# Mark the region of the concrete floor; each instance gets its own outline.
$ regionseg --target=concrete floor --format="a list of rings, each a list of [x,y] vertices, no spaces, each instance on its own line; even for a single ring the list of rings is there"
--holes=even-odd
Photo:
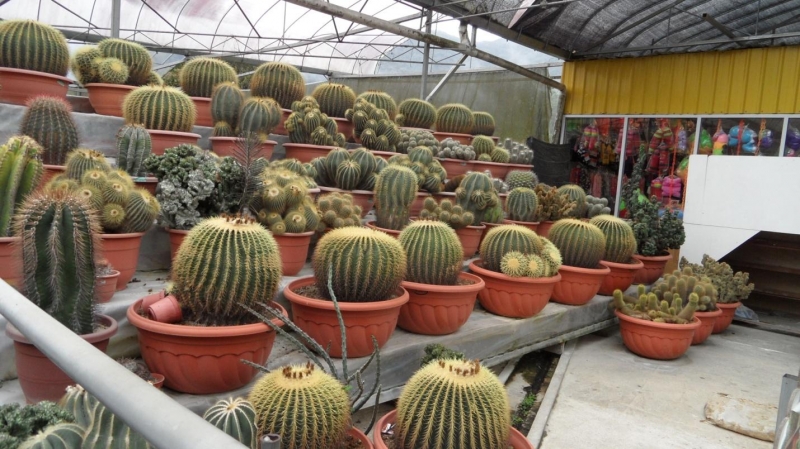
[[[796,373],[800,362],[800,338],[757,330],[734,325],[722,334],[713,336],[702,345],[693,347],[679,360],[664,362],[643,359],[627,351],[618,332],[607,332],[605,336],[595,334],[581,338],[572,357],[554,408],[547,423],[546,434],[539,449],[641,449],[693,448],[712,449],[769,449],[772,444],[722,429],[704,421],[704,405],[716,392],[777,406],[782,376],[787,373]]]

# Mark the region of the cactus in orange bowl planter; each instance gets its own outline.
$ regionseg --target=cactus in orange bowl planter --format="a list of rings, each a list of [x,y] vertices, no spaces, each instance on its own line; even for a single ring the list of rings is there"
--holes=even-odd
[[[280,62],[268,62],[259,66],[253,74],[250,83],[251,92],[253,96],[273,98],[283,109],[290,109],[293,102],[301,100],[305,94],[305,82],[300,71],[292,65]]]
[[[465,106],[461,104],[446,104],[438,109],[435,125],[436,131],[441,133],[470,134],[474,125],[474,118],[471,111]]]
[[[495,121],[492,115],[486,112],[474,112],[473,115],[474,121],[474,125],[471,132],[473,135],[477,135],[492,136],[495,130]]]
[[[110,38],[101,41],[97,47],[104,58],[115,58],[121,61],[128,68],[129,76],[125,83],[132,86],[140,86],[146,84],[149,80],[152,68],[152,59],[149,52],[142,45],[122,39]]]
[[[47,24],[31,20],[5,20],[0,25],[0,67],[15,68],[66,76],[69,65],[69,51],[65,37],[61,32]]]
[[[180,72],[180,81],[181,89],[188,95],[192,97],[211,97],[214,87],[225,82],[237,82],[237,78],[236,71],[226,62],[220,59],[205,57],[197,57],[189,60],[183,67]]]
[[[553,295],[554,301],[574,305],[584,304],[593,298],[599,291],[606,277],[610,273],[610,269],[604,265],[600,265],[600,261],[605,253],[606,238],[604,232],[594,225],[577,219],[563,219],[556,222],[549,231],[549,238],[559,250],[563,259],[563,264],[559,269],[562,279],[556,286]]]
[[[332,117],[344,118],[347,109],[352,108],[356,98],[355,92],[349,87],[343,84],[331,83],[324,83],[316,87],[312,94],[319,104],[320,111]]]

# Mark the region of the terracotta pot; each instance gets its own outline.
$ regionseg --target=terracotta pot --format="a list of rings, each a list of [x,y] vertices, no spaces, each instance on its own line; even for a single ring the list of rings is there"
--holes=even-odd
[[[358,190],[349,191],[331,187],[320,186],[319,188],[322,194],[334,192],[350,194],[353,198],[353,204],[361,207],[362,209],[361,217],[364,218],[373,207],[374,201],[374,191]]]
[[[346,141],[350,139],[353,133],[354,127],[353,123],[344,118],[336,117],[328,117],[336,122],[338,132],[344,134]]]
[[[110,301],[115,292],[120,272],[113,269],[111,274],[104,276],[97,276],[95,282],[95,297],[97,303],[106,303]]]
[[[149,294],[141,298],[140,311],[147,311],[147,309],[155,303],[166,297],[165,290],[161,290],[154,293]]]
[[[509,168],[509,172],[512,171],[517,170],[528,171],[532,171],[534,166],[531,163],[530,165],[526,164],[507,164]]]
[[[619,289],[624,293],[633,283],[634,276],[643,266],[642,262],[633,258],[631,263],[623,264],[602,260],[600,263],[610,269],[610,273],[605,277],[599,289],[598,293],[602,295],[613,295],[614,290]]]
[[[279,247],[282,264],[282,274],[285,276],[294,276],[301,271],[305,264],[307,257],[313,231],[301,233],[288,233],[281,235],[273,235]]]
[[[544,221],[540,222],[536,232],[540,236],[546,238],[548,238],[550,228],[552,227],[555,222],[556,221]]]
[[[448,138],[451,138],[456,141],[464,145],[470,145],[473,138],[473,136],[469,134],[452,133],[442,132],[436,132],[436,131],[432,133],[436,139],[440,142]]]
[[[16,357],[16,367],[21,387],[25,396],[27,403],[36,403],[45,400],[56,402],[64,395],[65,388],[75,382],[23,336],[12,324],[8,323],[6,329],[6,333],[14,342]],[[98,322],[102,328],[90,334],[80,336],[101,351],[105,352],[108,346],[109,340],[117,333],[118,325],[114,319],[105,315],[98,315]]]
[[[468,161],[459,159],[445,158],[439,158],[438,160],[447,173],[447,179],[452,179],[457,176],[465,174],[469,171],[474,171],[474,161]]]
[[[196,115],[195,126],[213,127],[214,124],[211,113],[211,97],[190,97],[194,103],[197,114]]]
[[[170,259],[174,260],[177,254],[179,248],[186,236],[189,232],[189,230],[181,230],[166,228],[169,235],[170,245]]]
[[[372,336],[374,335],[380,348],[384,346],[391,336],[396,326],[401,307],[409,301],[409,293],[401,287],[397,292],[398,296],[385,301],[357,303],[349,302],[338,302],[346,330],[348,357],[353,358],[368,356],[373,352]],[[292,304],[293,322],[324,348],[330,346],[329,353],[332,357],[342,357],[341,330],[337,319],[333,302],[326,300],[309,298],[296,293],[295,290],[315,283],[313,275],[292,281],[284,290],[284,295]]]
[[[392,410],[377,420],[373,429],[373,440],[375,449],[388,449],[388,446],[385,444],[381,435],[381,430],[389,425],[393,425],[396,421],[396,410]],[[510,427],[508,446],[514,449],[535,449],[533,445],[527,440],[527,437],[514,428]]]
[[[663,275],[665,266],[668,263],[672,256],[668,255],[662,256],[642,256],[634,253],[633,258],[641,261],[645,266],[635,274],[633,281],[636,284],[642,284],[649,285],[654,283]]]
[[[332,150],[336,148],[335,146],[326,146],[305,144],[293,143],[284,143],[283,146],[285,150],[285,158],[288,159],[293,158],[298,160],[303,163],[310,161],[317,157],[325,157]]]
[[[642,357],[659,360],[672,360],[680,357],[688,350],[691,345],[694,333],[700,326],[700,320],[696,318],[690,323],[685,325],[677,324],[660,323],[634,318],[623,314],[615,309],[614,314],[619,318],[620,330],[624,344],[630,351]]]
[[[481,243],[491,229],[495,227],[501,226],[505,223],[495,223],[481,222],[483,223],[481,224],[485,226],[485,228],[482,233],[481,238]]]
[[[271,351],[276,334],[269,326],[263,323],[257,323],[238,326],[227,326],[207,327],[160,323],[146,318],[140,315],[142,300],[138,300],[127,309],[127,317],[131,324],[137,328],[139,333],[138,339],[143,359],[152,372],[159,372],[165,376],[164,386],[179,392],[202,395],[226,392],[246,386],[259,371],[241,362],[242,359],[261,365],[265,363]],[[273,317],[272,322],[280,326],[284,325],[281,320]],[[284,315],[286,311],[280,305],[273,303]]]
[[[722,309],[722,314],[718,317],[714,325],[712,333],[717,334],[722,332],[726,330],[730,325],[734,317],[735,311],[741,304],[741,302],[737,302],[729,304],[719,303],[719,301],[716,305],[718,309]]]
[[[378,227],[375,223],[375,221],[369,221],[365,223],[365,226],[372,229],[383,232],[395,238],[399,238],[399,236],[402,231],[395,230]]]
[[[209,140],[211,146],[211,150],[220,157],[231,156],[244,163],[243,158],[239,156],[238,143],[239,138],[235,137],[210,137]],[[273,154],[275,146],[277,145],[277,141],[267,140],[261,144],[261,149],[254,156],[257,158],[262,157],[269,161]]]
[[[284,124],[287,119],[292,112],[292,109],[281,109],[282,113],[281,119],[277,127],[273,130],[272,134],[287,136],[289,132],[285,129]]]
[[[16,289],[20,290],[23,278],[22,275],[22,262],[16,246],[19,244],[20,237],[0,237],[0,278]]]
[[[588,303],[598,292],[605,278],[610,273],[610,269],[606,266],[601,265],[599,268],[589,269],[565,265],[561,265],[559,272],[561,279],[559,283],[555,286],[552,297],[553,302],[570,305],[582,305]]]
[[[134,177],[132,178],[134,182],[137,187],[143,188],[148,191],[151,195],[155,195],[157,186],[159,181],[156,177],[151,177]]]
[[[462,271],[457,279],[473,282],[468,285],[432,285],[403,281],[402,285],[408,292],[410,300],[401,308],[397,326],[409,332],[426,335],[444,335],[456,332],[468,319],[474,307],[478,292],[484,288],[485,283],[480,277]]]
[[[498,178],[504,180],[509,170],[508,164],[504,164],[498,163],[475,160],[473,163],[473,171],[479,172],[483,172],[487,170],[491,172],[493,178]]]
[[[162,374],[154,373],[150,373],[151,380],[149,381],[155,388],[160,390],[162,389],[165,378]]]
[[[695,317],[700,320],[701,324],[699,328],[695,332],[692,341],[692,345],[701,344],[710,336],[719,317],[723,314],[722,309],[717,309],[716,311],[704,312],[699,311],[695,312]]]
[[[360,430],[352,426],[347,432],[348,435],[354,438],[360,442],[363,449],[374,449],[373,445],[369,438]]]
[[[147,130],[151,137],[151,154],[158,155],[163,155],[165,149],[175,147],[181,144],[188,144],[197,145],[201,136],[198,134],[185,132],[169,131],[155,130],[147,129]]]
[[[418,217],[423,208],[424,200],[432,195],[426,192],[417,192],[415,199],[412,204],[410,212],[410,217]]]
[[[147,307],[141,306],[142,310],[145,310],[148,318],[159,323],[180,323],[182,320],[182,311],[177,299],[174,295],[168,295],[152,303]]]
[[[107,260],[111,266],[120,272],[120,276],[117,282],[117,291],[125,289],[134,276],[136,271],[142,238],[145,233],[128,233],[124,234],[101,234],[102,245],[99,252],[101,257]]]
[[[478,252],[479,246],[483,235],[486,229],[486,225],[474,226],[470,225],[459,229],[454,229],[459,238],[463,249],[463,258],[471,258]]]
[[[44,170],[41,179],[40,177],[39,187],[42,188],[53,178],[57,176],[65,173],[66,166],[62,165],[55,165],[43,164]]]
[[[84,86],[87,90],[89,101],[97,114],[110,116],[123,117],[122,103],[125,97],[137,87],[118,84],[96,83],[89,83]]]
[[[516,221],[508,219],[504,219],[502,224],[514,224],[522,226],[527,228],[535,232],[537,232],[538,228],[540,224],[539,222],[530,222]]]
[[[561,279],[561,275],[545,278],[530,278],[526,277],[516,278],[482,268],[482,260],[476,260],[469,263],[469,269],[484,280],[486,287],[479,292],[479,302],[485,309],[494,314],[511,318],[529,318],[541,312],[549,301],[555,286]]]
[[[62,98],[66,98],[68,87],[71,82],[69,78],[62,76],[47,73],[28,70],[0,67],[0,98],[0,102],[21,105],[25,105],[30,98],[37,96],[44,95]]]

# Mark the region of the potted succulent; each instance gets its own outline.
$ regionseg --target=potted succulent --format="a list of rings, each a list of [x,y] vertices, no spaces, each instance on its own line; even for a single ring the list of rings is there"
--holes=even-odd
[[[95,279],[95,286],[96,302],[100,304],[109,302],[116,291],[117,282],[120,275],[119,271],[114,269],[108,261],[104,259],[97,263]]]
[[[23,278],[20,290],[23,295],[62,324],[104,352],[111,338],[117,331],[117,322],[111,317],[97,313],[95,298],[95,250],[99,242],[100,227],[96,214],[86,201],[71,193],[63,191],[39,192],[26,197],[15,218],[15,234],[21,238],[20,246],[23,269],[28,275]],[[14,342],[17,372],[23,392],[30,403],[46,400],[57,400],[72,380],[9,323],[5,331]],[[72,226],[61,226],[68,222]]]
[[[353,202],[361,207],[361,217],[365,216],[373,208],[375,182],[378,173],[387,165],[386,161],[375,156],[364,148],[359,148],[351,152],[341,148],[335,148],[324,157],[315,158],[311,162],[316,171],[315,179],[320,186],[321,190],[327,192],[346,192],[351,194]]]
[[[376,108],[384,110],[388,115],[389,120],[394,121],[398,113],[398,108],[396,103],[392,96],[385,92],[374,90],[368,90],[358,95],[355,101],[364,100],[375,106]]]
[[[492,177],[501,179],[505,178],[511,168],[509,164],[510,159],[510,155],[509,151],[501,147],[495,145],[495,141],[489,137],[481,135],[473,137],[471,144],[478,158],[473,162],[473,166],[476,171],[486,171],[490,172]]]
[[[478,293],[486,285],[480,277],[462,271],[462,262],[463,250],[456,234],[448,225],[440,221],[420,220],[409,225],[400,233],[399,240],[405,251],[407,259],[407,271],[402,285],[409,293],[410,300],[401,309],[397,325],[403,329],[415,333],[426,335],[443,335],[455,332],[468,320],[473,308]]]
[[[543,237],[548,237],[550,229],[556,221],[569,216],[571,212],[576,206],[575,201],[570,201],[566,195],[559,192],[557,188],[549,186],[545,184],[538,184],[534,189],[537,195],[537,199],[539,211],[537,219],[539,225],[536,232]]]
[[[4,145],[0,146],[0,278],[16,288],[21,287],[23,273],[22,266],[17,253],[16,246],[21,238],[12,234],[12,221],[14,216],[27,196],[31,194],[38,185],[43,172],[41,157],[43,150],[36,141],[26,136],[13,136]]]
[[[417,187],[417,176],[411,169],[398,165],[390,164],[377,175],[375,190],[375,210],[376,220],[365,223],[368,227],[379,230],[395,237],[399,236],[401,230],[409,223],[411,207],[416,197]]]
[[[694,316],[700,298],[695,292],[689,293],[688,302],[684,304],[683,298],[670,292],[665,293],[664,299],[660,303],[655,292],[645,294],[641,286],[638,298],[626,297],[619,289],[613,292],[613,307],[619,320],[620,330],[624,344],[631,352],[646,358],[662,360],[671,360],[681,357],[691,346],[694,334],[701,325],[700,320]]]
[[[471,143],[472,139],[471,133],[475,120],[470,109],[462,104],[453,104],[444,104],[437,110],[434,136],[441,141],[447,138],[451,138],[462,144],[467,145]]]
[[[473,217],[473,221],[472,225],[476,226],[487,222],[487,220],[499,223],[502,219],[502,207],[491,178],[483,173],[476,172],[472,172],[457,181],[451,180],[448,184],[457,184],[455,190],[456,204],[461,207],[465,211],[472,213]],[[496,217],[497,206],[500,206],[500,218]],[[450,190],[446,185],[445,190]],[[486,218],[488,214],[491,218]]]
[[[137,43],[117,38],[103,39],[97,46],[84,46],[78,49],[71,59],[71,68],[79,82],[87,89],[89,102],[98,114],[123,117],[122,105],[124,97],[138,86],[149,84],[153,81],[152,75],[152,59],[147,49]]]
[[[495,130],[495,120],[493,116],[487,112],[475,111],[477,112],[473,112],[474,123],[471,134],[475,136],[480,135],[492,137],[497,144],[500,138],[493,137]]]
[[[528,228],[536,232],[540,223],[536,219],[539,212],[538,199],[536,193],[532,188],[524,187],[516,187],[510,191],[507,199],[506,206],[509,218],[503,220],[504,223],[517,224]]]
[[[301,72],[291,64],[280,62],[268,62],[261,65],[253,72],[250,84],[251,94],[254,96],[271,98],[276,101],[282,110],[282,117],[274,132],[280,135],[288,135],[285,123],[292,111],[293,102],[300,101],[304,97],[306,92],[305,83]]]
[[[561,263],[561,256],[557,248],[550,242],[529,229],[518,225],[503,225],[489,230],[480,247],[481,259],[470,262],[469,269],[484,280],[486,286],[479,294],[479,299],[482,306],[490,312],[502,316],[513,318],[529,318],[539,313],[547,304],[557,283],[562,279],[559,270]]]
[[[195,105],[190,97],[178,89],[167,86],[148,85],[136,88],[126,96],[123,102],[123,116],[127,124],[141,124],[146,128],[151,137],[152,143],[152,153],[156,155],[162,155],[165,149],[184,143],[196,144],[201,136],[191,132],[197,115]]]
[[[152,449],[151,445],[145,440],[143,435],[131,428],[96,398],[79,385],[74,385],[66,388],[66,393],[62,392],[63,396],[57,405],[75,419],[71,426],[75,426],[80,434],[77,438],[69,432],[64,435],[64,429],[54,429],[41,436],[45,444],[29,446],[31,449],[42,447],[66,447],[70,448],[87,447],[125,447],[147,449]],[[129,370],[134,368],[129,361],[121,360]]]
[[[50,401],[43,401],[38,403],[22,406],[15,402],[4,404],[0,409],[0,440],[6,448],[19,448],[23,442],[27,442],[31,437],[35,437],[49,427],[61,424],[68,424],[74,421],[74,415],[62,409],[56,404]]]
[[[42,157],[45,171],[40,181],[43,185],[53,177],[63,172],[67,153],[78,147],[79,141],[77,127],[71,115],[71,106],[63,98],[40,96],[31,99],[27,104],[27,108],[21,122],[19,133],[32,138],[43,148]]]
[[[386,110],[377,107],[363,98],[359,98],[344,114],[352,128],[352,137],[355,142],[370,150],[377,156],[387,159],[397,151],[396,145],[400,142],[401,136],[400,130],[391,120]]]
[[[284,125],[289,136],[290,142],[283,145],[285,149],[287,158],[294,158],[304,162],[308,162],[317,157],[326,156],[332,149],[345,146],[345,136],[338,131],[336,122],[320,111],[319,106],[314,97],[306,96],[301,101],[297,101],[292,104],[292,112],[286,119]]]
[[[688,297],[690,293],[696,293],[699,299],[694,316],[702,323],[695,331],[692,341],[692,345],[701,344],[710,336],[717,320],[722,314],[722,309],[717,307],[717,291],[709,277],[696,275],[691,267],[686,266],[681,270],[677,270],[652,286],[651,291],[656,294],[659,304],[665,300],[671,302],[671,296]]]
[[[397,152],[400,153],[407,154],[409,150],[420,146],[428,148],[436,157],[440,157],[436,154],[440,151],[440,144],[429,130],[414,128],[404,128],[400,127],[400,139],[396,146]]]
[[[527,171],[531,171],[533,168],[533,151],[526,145],[522,143],[512,141],[510,138],[506,138],[501,146],[508,151],[510,155],[509,163],[510,167],[510,172],[518,170]],[[538,177],[536,182],[538,185]]]
[[[321,112],[327,115],[336,122],[339,131],[349,138],[353,133],[353,126],[352,122],[345,118],[347,110],[353,107],[356,100],[356,95],[354,91],[346,85],[329,82],[318,85],[311,94],[317,100]]]
[[[408,128],[412,130],[422,130],[431,131],[436,121],[437,111],[435,107],[427,101],[415,98],[409,98],[402,101],[398,106],[398,113],[394,120],[396,124],[402,128]]]
[[[604,215],[611,215],[612,211],[607,198],[598,198],[590,195],[586,195],[586,218],[591,219],[597,216]]]
[[[409,168],[417,174],[418,180],[418,191],[414,202],[411,209],[411,217],[418,217],[424,202],[430,195],[442,192],[447,175],[446,172],[438,160],[434,159],[432,151],[428,148],[423,146],[419,146],[414,148],[409,149],[408,154],[396,154],[389,159],[389,164],[400,165]]]
[[[320,218],[317,229],[317,234],[324,234],[333,229],[351,226],[360,226],[360,222],[362,211],[361,206],[355,203],[352,195],[345,192],[333,192],[320,195],[316,202],[316,205]]]
[[[65,98],[71,80],[66,77],[69,67],[69,50],[66,39],[62,33],[49,25],[31,20],[4,20],[0,25],[0,78],[0,84],[4,87],[0,91],[0,102],[24,105],[32,97],[42,95]]]
[[[211,94],[210,113],[214,128],[210,138],[211,148],[214,153],[220,156],[232,156],[244,163],[245,155],[242,147],[245,139],[259,139],[259,148],[257,156],[271,159],[277,141],[268,140],[268,136],[280,122],[281,114],[280,108],[276,102],[268,98],[252,97],[247,100],[236,82],[223,82],[215,86]]]
[[[144,161],[150,156],[152,149],[152,143],[150,135],[144,127],[140,125],[124,125],[119,131],[117,135],[117,167],[126,172],[133,178],[136,185],[145,189],[151,193],[151,195],[155,195],[158,179],[153,176],[148,176],[148,172],[144,166]]]
[[[215,124],[212,118],[211,110],[212,92],[219,83],[234,83],[238,81],[237,74],[233,67],[221,59],[206,57],[196,57],[189,60],[180,70],[179,79],[181,89],[191,97],[197,111],[197,116],[195,122],[196,126],[204,126],[213,127]]]
[[[523,188],[534,189],[539,183],[538,176],[530,169],[526,170],[510,170],[505,179],[505,181],[508,185],[509,191],[519,187],[525,187]]]
[[[606,276],[611,272],[608,267],[600,263],[605,253],[606,240],[605,235],[597,226],[577,219],[563,219],[556,222],[550,230],[549,238],[559,250],[562,256],[563,262],[559,270],[562,279],[555,287],[553,293],[553,300],[562,304],[575,305],[583,305],[590,301],[598,292]]]
[[[476,360],[438,359],[428,364],[416,372],[405,385],[397,403],[397,409],[386,414],[377,423],[373,438],[376,449],[427,449],[451,447],[506,449],[534,449],[525,436],[511,426],[511,417],[508,395],[504,386],[494,373]],[[460,425],[467,421],[470,425]]]
[[[438,203],[431,197],[427,197],[419,216],[420,220],[437,220],[445,223],[453,229],[458,237],[462,247],[464,258],[470,258],[476,254],[485,225],[473,226],[471,224],[474,218],[471,212],[463,210],[461,206],[454,205],[449,199],[443,199]]]
[[[612,295],[614,290],[618,289],[624,292],[632,285],[635,275],[644,266],[640,261],[632,257],[636,249],[636,240],[631,226],[623,220],[610,215],[597,215],[589,220],[589,223],[599,228],[605,236],[605,250],[604,255],[600,263],[610,269],[610,273],[605,277],[599,291],[603,295]]]
[[[689,264],[684,257],[680,260],[680,268],[690,267],[697,276],[707,277],[715,288],[717,293],[715,306],[723,312],[715,321],[712,333],[716,334],[724,331],[730,326],[736,310],[741,304],[741,300],[746,300],[754,289],[754,284],[749,282],[749,272],[734,272],[728,263],[717,261],[706,254],[702,260],[702,265]]]
[[[472,146],[464,145],[451,138],[446,138],[441,141],[436,148],[435,155],[439,160],[451,179],[460,175],[464,175],[474,170],[474,162],[477,156]]]
[[[587,196],[584,190],[581,186],[574,184],[565,184],[558,188],[557,192],[563,195],[565,195],[568,201],[577,205],[573,209],[566,214],[563,218],[568,218],[583,219],[586,217],[587,209]]]

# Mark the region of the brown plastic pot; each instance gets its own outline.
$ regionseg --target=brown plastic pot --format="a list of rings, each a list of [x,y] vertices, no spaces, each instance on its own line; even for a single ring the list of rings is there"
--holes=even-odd
[[[151,177],[134,177],[132,178],[134,182],[137,187],[142,188],[148,191],[151,195],[155,195],[157,186],[159,181],[156,177]]]
[[[462,246],[464,258],[472,258],[478,251],[482,237],[487,227],[484,225],[474,226],[470,225],[459,229],[455,229],[456,234],[457,234]]]
[[[182,311],[177,299],[174,295],[169,295],[149,304],[146,308],[142,305],[142,309],[145,310],[149,319],[162,323],[180,323],[182,319]]]
[[[482,260],[476,260],[469,263],[469,269],[484,280],[486,286],[478,295],[480,303],[485,309],[494,314],[511,318],[528,318],[534,316],[543,310],[549,301],[555,286],[561,279],[561,275],[545,278],[530,278],[526,277],[516,278],[482,268]]]
[[[141,232],[139,233],[111,234],[101,234],[102,245],[99,251],[100,257],[106,259],[110,265],[120,272],[120,275],[117,282],[117,291],[125,289],[135,274],[139,255],[142,238],[145,234]]]
[[[281,119],[278,125],[273,131],[273,134],[285,136],[288,135],[288,131],[285,128],[284,124],[287,119],[292,112],[292,109],[281,109],[282,113]]]
[[[508,219],[504,219],[502,224],[514,224],[522,226],[527,228],[535,232],[537,232],[538,228],[540,224],[539,222],[529,222],[517,221]]]
[[[344,134],[346,140],[350,139],[353,133],[354,127],[353,123],[344,118],[334,117],[329,117],[336,122],[338,132]]]
[[[321,186],[319,187],[321,194],[336,192],[345,194],[349,194],[352,196],[354,205],[359,205],[362,209],[361,217],[364,218],[373,207],[374,203],[374,192],[366,190],[355,190],[351,191],[339,189],[338,188]]]
[[[97,303],[105,303],[109,302],[115,293],[118,279],[120,275],[120,272],[113,269],[111,274],[103,276],[97,276],[95,279],[95,297]]]
[[[300,233],[286,233],[282,235],[273,235],[278,245],[282,263],[282,274],[285,276],[294,276],[301,271],[305,264],[308,255],[308,251],[314,231]]]
[[[30,98],[43,95],[62,98],[66,98],[69,85],[72,81],[66,77],[43,72],[12,68],[0,67],[0,98],[0,102],[21,105],[25,105]]]
[[[17,247],[20,241],[20,237],[0,237],[0,278],[16,289],[21,290],[22,279],[22,262]]]
[[[448,138],[451,138],[456,141],[464,145],[470,145],[473,138],[473,136],[469,134],[453,133],[442,132],[434,131],[433,134],[435,139],[440,142]]]
[[[331,151],[337,147],[333,146],[328,146],[294,143],[284,143],[283,146],[285,150],[285,158],[288,159],[293,158],[303,163],[309,162],[318,157],[325,157]]]
[[[448,158],[440,158],[439,161],[442,166],[445,170],[447,174],[448,179],[452,179],[457,176],[465,174],[469,171],[474,171],[474,161],[470,161],[458,159]]]
[[[352,426],[347,432],[348,435],[357,440],[361,443],[362,449],[374,449],[373,445],[369,438],[360,430]]]
[[[473,163],[473,171],[479,172],[490,171],[493,178],[498,178],[504,180],[510,169],[508,165],[509,164],[505,164],[492,162],[475,160]]]
[[[197,145],[201,136],[198,134],[186,132],[167,131],[147,129],[147,130],[151,137],[151,153],[154,155],[163,155],[165,150],[165,149],[175,147],[182,144],[188,144]]]
[[[741,302],[737,302],[728,304],[717,302],[716,307],[722,310],[722,314],[718,317],[714,325],[712,333],[716,334],[720,333],[724,331],[730,326],[732,322],[734,317],[735,311],[741,304]]]
[[[179,392],[202,395],[226,392],[246,386],[259,371],[241,362],[242,359],[261,365],[265,363],[271,351],[276,334],[267,324],[258,323],[236,326],[225,326],[207,327],[160,323],[146,318],[140,315],[142,300],[138,300],[127,309],[127,318],[138,330],[138,339],[143,359],[151,371],[165,375],[164,386]],[[285,316],[286,310],[273,302],[272,306],[280,310]],[[280,326],[284,325],[281,320],[273,317],[272,322]]]
[[[670,261],[672,257],[671,255],[658,256],[645,256],[634,254],[632,257],[640,261],[645,265],[635,274],[633,282],[637,284],[642,284],[649,285],[654,283],[663,275],[666,264]]]
[[[473,282],[465,285],[434,285],[403,281],[402,286],[408,291],[409,301],[401,308],[397,326],[409,332],[426,335],[444,335],[456,332],[462,325],[466,323],[473,309],[478,294],[485,286],[484,280],[473,274],[463,272],[458,275],[459,280]]]
[[[568,305],[583,305],[589,302],[598,292],[605,278],[610,273],[610,269],[606,266],[601,265],[599,268],[589,269],[565,265],[561,265],[559,272],[561,279],[556,285],[553,292],[552,299],[555,302]]]
[[[209,140],[211,147],[211,151],[221,157],[229,156],[236,158],[239,162],[244,163],[242,158],[238,149],[239,145],[238,142],[241,138],[233,137],[210,137]],[[275,146],[277,145],[277,141],[267,140],[261,144],[261,150],[253,156],[258,157],[262,157],[269,161],[273,154]]]
[[[399,239],[400,234],[402,231],[395,230],[378,227],[375,223],[375,221],[369,221],[365,223],[365,226],[371,229],[372,229],[383,232],[395,238]]]
[[[14,342],[16,357],[16,367],[21,387],[28,404],[35,403],[46,400],[56,402],[63,396],[66,387],[75,383],[70,377],[59,368],[45,355],[25,338],[13,324],[8,323],[6,327],[6,333]],[[101,351],[105,352],[112,336],[117,333],[118,327],[117,321],[107,315],[97,315],[99,329],[93,333],[80,336]]]
[[[394,332],[401,307],[409,301],[409,294],[402,286],[397,293],[397,297],[383,301],[358,303],[350,302],[338,302],[345,326],[345,331],[347,342],[347,356],[353,358],[368,356],[373,352],[372,336],[376,337],[379,347],[383,347]],[[293,322],[324,348],[329,347],[331,357],[342,357],[341,331],[332,301],[306,297],[294,292],[298,289],[316,283],[313,276],[300,278],[290,283],[284,290],[284,295],[292,304]]]
[[[54,165],[44,164],[43,166],[44,170],[41,178],[39,183],[39,187],[42,188],[53,178],[57,176],[65,173],[66,169],[65,165]]]
[[[543,221],[539,223],[539,225],[536,231],[539,236],[546,238],[548,238],[549,233],[550,229],[555,223],[555,221]]]
[[[166,228],[169,235],[170,247],[170,256],[171,260],[174,260],[181,245],[186,236],[190,231],[188,230],[181,230]]]
[[[375,425],[373,428],[373,440],[375,449],[388,449],[388,446],[385,444],[381,435],[381,430],[387,427],[387,425],[393,425],[396,421],[396,410],[392,410],[377,420]],[[514,449],[535,449],[533,445],[527,440],[527,437],[513,427],[510,427],[510,432],[508,442],[508,446]],[[446,429],[442,429],[444,432]]]
[[[620,330],[624,344],[632,352],[642,357],[659,360],[672,360],[680,357],[688,350],[691,345],[694,333],[700,326],[700,320],[695,317],[691,323],[684,324],[659,323],[631,317],[614,310],[615,314],[619,320]]]
[[[195,104],[195,108],[197,113],[195,123],[196,126],[213,127],[214,124],[211,113],[211,97],[190,97]]]
[[[87,90],[89,101],[97,114],[110,116],[123,117],[122,105],[125,97],[137,87],[119,84],[97,83],[89,83],[84,86]]]
[[[618,289],[624,292],[633,284],[633,280],[637,272],[643,267],[643,263],[636,259],[632,259],[631,263],[624,264],[602,260],[600,263],[610,269],[610,273],[605,277],[599,289],[598,293],[602,295],[612,295],[614,290]]]
[[[417,192],[414,200],[412,203],[410,211],[410,217],[418,217],[423,208],[424,200],[432,195],[426,192]]]
[[[702,344],[712,333],[716,322],[723,313],[721,308],[716,310],[707,312],[695,311],[695,317],[700,320],[701,324],[699,328],[695,331],[692,342],[692,345]]]

